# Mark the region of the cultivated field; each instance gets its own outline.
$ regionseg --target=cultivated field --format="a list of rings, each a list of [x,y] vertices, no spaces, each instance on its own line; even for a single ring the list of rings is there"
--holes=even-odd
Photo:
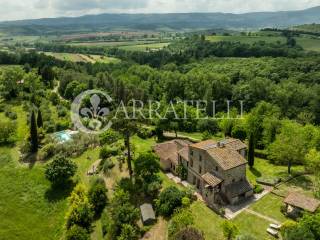
[[[55,57],[55,58],[66,61],[79,62],[88,62],[93,63],[97,62],[106,63],[116,63],[120,61],[120,60],[115,58],[98,55],[89,55],[81,54],[65,53],[61,53],[45,52],[46,55]]]
[[[126,46],[121,46],[120,49],[123,49],[129,51],[149,51],[161,49],[169,45],[169,43],[151,43],[149,44],[141,44]]]

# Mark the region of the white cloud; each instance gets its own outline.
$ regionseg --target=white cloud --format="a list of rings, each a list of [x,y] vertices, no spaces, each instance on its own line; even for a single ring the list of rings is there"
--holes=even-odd
[[[298,10],[320,5],[320,0],[266,0],[262,1],[256,0],[45,0],[10,0],[0,0],[0,20],[4,21],[8,20],[34,18],[66,16],[77,16],[87,14],[101,13],[105,12],[112,13],[122,13],[126,12],[131,13],[155,13],[178,12],[227,12],[238,13],[258,11]]]

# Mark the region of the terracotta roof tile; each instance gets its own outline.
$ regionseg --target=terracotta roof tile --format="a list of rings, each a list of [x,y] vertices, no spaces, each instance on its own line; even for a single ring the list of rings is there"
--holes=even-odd
[[[180,155],[181,155],[183,159],[186,159],[184,160],[189,161],[189,147],[188,146],[183,148],[178,152],[179,154]]]
[[[222,181],[222,180],[215,176],[210,173],[207,173],[203,175],[202,178],[206,183],[212,187],[214,187],[221,183]]]
[[[211,148],[216,147],[217,143],[216,141],[212,140],[207,140],[205,141],[204,141],[197,143],[191,145],[191,147],[198,148],[203,150],[207,150]]]
[[[238,139],[228,138],[220,142],[223,144],[227,147],[229,147],[237,151],[247,148],[247,145],[245,144],[240,140]]]
[[[301,193],[292,192],[285,198],[284,203],[288,204],[292,206],[297,207],[299,208],[310,212],[313,213],[318,209],[320,205],[320,201],[316,199],[300,194]]]
[[[189,141],[179,140],[174,140],[172,141],[166,142],[159,144],[155,145],[153,149],[155,153],[159,156],[161,161],[169,161],[176,164],[178,163],[178,152],[182,149],[189,145],[190,143]]]
[[[207,151],[208,154],[219,164],[222,169],[227,170],[246,164],[247,162],[238,152],[230,148],[226,147],[216,147],[208,150]]]

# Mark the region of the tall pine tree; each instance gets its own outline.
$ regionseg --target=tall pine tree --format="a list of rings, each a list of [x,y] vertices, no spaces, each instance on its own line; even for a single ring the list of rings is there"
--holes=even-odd
[[[39,108],[38,112],[37,121],[37,125],[39,128],[43,127],[43,121],[41,111]]]
[[[38,148],[38,136],[36,120],[34,111],[32,111],[30,122],[30,135],[31,147],[31,151],[33,152],[37,152]]]
[[[249,137],[249,141],[248,158],[248,163],[251,169],[254,165],[254,162],[255,158],[254,153],[255,155],[255,142],[254,135],[252,132]]]

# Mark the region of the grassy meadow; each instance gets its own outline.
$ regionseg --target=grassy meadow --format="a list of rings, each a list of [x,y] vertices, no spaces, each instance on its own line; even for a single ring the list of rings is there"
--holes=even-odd
[[[286,39],[284,37],[280,36],[207,36],[207,38],[206,39],[212,42],[228,41],[245,43],[248,44],[252,44],[256,42],[263,41],[267,42],[268,43],[276,43],[278,42],[285,43]],[[305,37],[296,37],[297,44],[301,46],[307,51],[315,51],[320,52],[320,39]]]

